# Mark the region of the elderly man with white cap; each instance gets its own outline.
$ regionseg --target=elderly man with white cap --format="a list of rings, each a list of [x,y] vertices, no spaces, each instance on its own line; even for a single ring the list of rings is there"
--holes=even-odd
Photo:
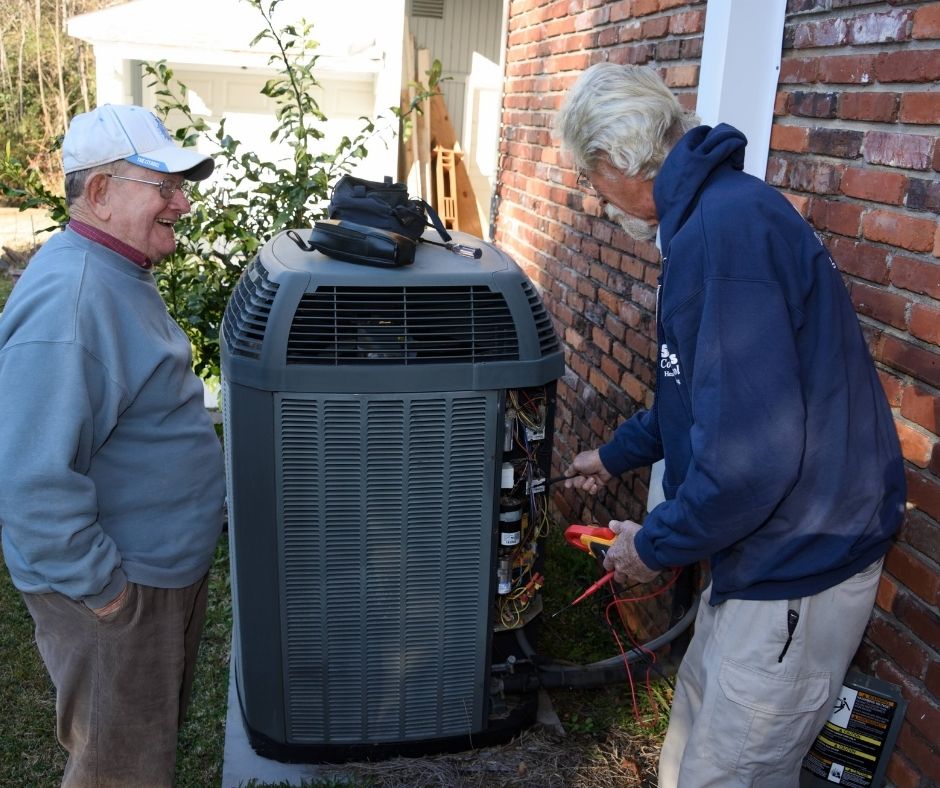
[[[0,322],[0,520],[4,559],[35,623],[37,645],[56,689],[57,737],[68,753],[63,786],[169,786],[173,780],[178,729],[185,711],[205,615],[208,572],[221,529],[225,479],[220,446],[204,405],[202,385],[192,372],[190,345],[161,300],[151,269],[176,248],[174,225],[190,209],[185,184],[211,175],[212,158],[177,146],[154,114],[137,106],[106,105],[73,118],[62,145],[70,223],[35,255],[11,295]]]

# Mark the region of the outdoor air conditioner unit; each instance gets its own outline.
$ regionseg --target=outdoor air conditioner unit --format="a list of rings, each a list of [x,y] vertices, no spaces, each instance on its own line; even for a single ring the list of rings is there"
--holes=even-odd
[[[294,761],[335,761],[462,749],[505,740],[534,719],[534,697],[511,698],[500,692],[499,674],[516,668],[516,638],[540,613],[541,542],[548,523],[546,488],[550,464],[556,381],[565,369],[560,345],[536,289],[515,263],[496,247],[458,232],[455,240],[483,248],[481,259],[469,259],[438,246],[420,243],[413,266],[381,268],[343,262],[300,248],[287,232],[267,243],[242,275],[224,316],[221,346],[234,623],[233,648],[238,695],[250,743],[260,755]]]

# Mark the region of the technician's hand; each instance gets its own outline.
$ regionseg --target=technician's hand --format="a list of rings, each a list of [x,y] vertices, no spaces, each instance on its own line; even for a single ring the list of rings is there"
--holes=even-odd
[[[571,478],[566,479],[565,484],[566,489],[574,488],[591,494],[595,494],[604,487],[612,477],[601,461],[599,451],[595,449],[579,453],[574,459],[572,463],[566,470],[564,475]]]
[[[92,612],[99,618],[105,617],[121,609],[127,599],[129,591],[129,584],[122,589],[119,595],[104,606],[99,608],[91,608]]]
[[[604,560],[604,568],[615,572],[614,578],[617,583],[624,584],[629,581],[642,583],[651,582],[661,571],[649,568],[641,559],[636,551],[634,541],[636,533],[640,530],[641,526],[633,521],[621,521],[611,520],[608,526],[617,536],[613,544],[609,547]]]

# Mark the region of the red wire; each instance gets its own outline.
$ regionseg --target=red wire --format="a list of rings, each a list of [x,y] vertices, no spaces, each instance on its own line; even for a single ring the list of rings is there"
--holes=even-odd
[[[655,598],[666,592],[676,582],[682,571],[682,567],[676,567],[674,571],[672,578],[660,588],[653,592],[641,596],[629,597],[618,597],[612,579],[610,583],[613,599],[606,607],[605,616],[608,626],[623,659],[629,685],[635,718],[638,724],[646,727],[640,716],[636,694],[636,688],[627,653],[611,619],[611,609],[618,608],[622,604],[640,602]],[[644,680],[648,700],[655,713],[653,725],[657,724],[659,717],[659,712],[653,701],[650,675],[652,664],[656,662],[656,654],[638,643],[630,630],[625,626],[627,632],[635,650],[639,650],[649,657]],[[624,619],[620,618],[622,624]]]

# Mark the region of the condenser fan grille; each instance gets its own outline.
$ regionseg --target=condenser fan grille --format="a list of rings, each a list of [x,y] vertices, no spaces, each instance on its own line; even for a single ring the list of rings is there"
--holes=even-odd
[[[222,331],[227,346],[232,354],[256,359],[260,357],[261,347],[278,285],[270,280],[264,267],[256,259],[243,273],[233,292],[223,318]]]
[[[527,279],[521,283],[532,313],[538,335],[541,356],[546,356],[560,349],[558,338],[548,313],[543,304],[535,288]]]
[[[483,286],[436,286],[375,288],[328,286],[303,296],[295,313],[288,340],[287,363],[333,365],[356,364],[415,364],[515,360],[519,358],[518,341],[512,316],[503,295]]]
[[[360,396],[304,394],[279,396],[276,420],[279,489],[277,522],[282,524],[284,624],[287,635],[284,682],[289,735],[297,743],[417,740],[457,735],[480,726],[485,706],[480,650],[486,641],[489,558],[493,496],[491,453],[496,402],[495,394],[464,393]]]

